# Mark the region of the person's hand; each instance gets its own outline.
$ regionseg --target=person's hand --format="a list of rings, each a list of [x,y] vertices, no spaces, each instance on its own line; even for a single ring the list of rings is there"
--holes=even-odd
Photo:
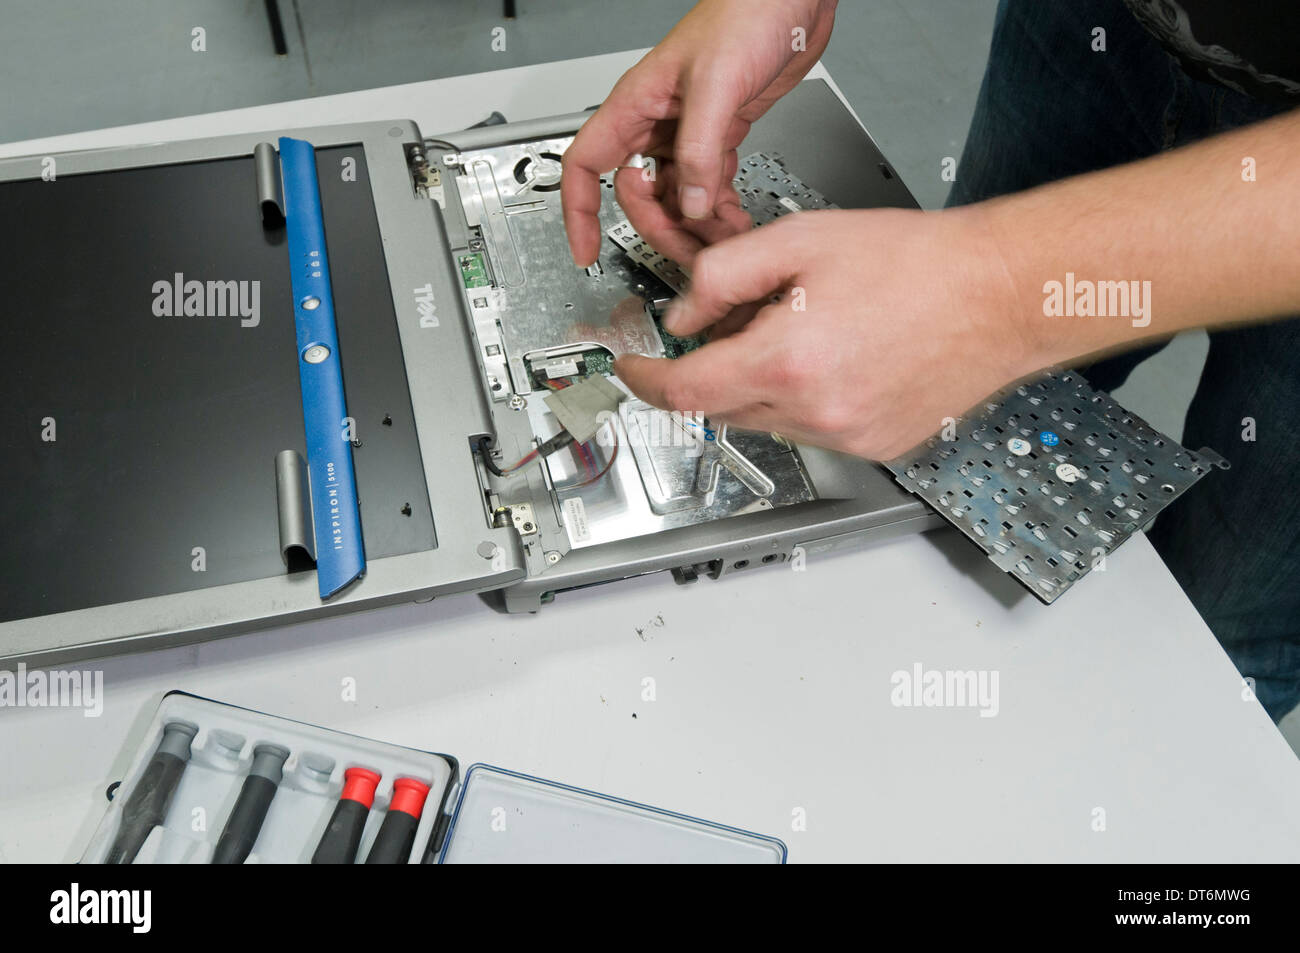
[[[616,361],[615,373],[637,396],[662,409],[704,413],[712,420],[744,429],[776,432],[791,439],[878,460],[890,459],[912,448],[997,389],[1043,365],[1022,326],[1013,285],[976,207],[937,213],[893,209],[800,212],[702,250],[695,259],[689,292],[674,303],[663,322],[668,331],[685,336],[709,330],[709,343],[675,360],[625,356]]]
[[[819,58],[830,37],[836,0],[704,0],[688,13],[663,41],[622,77],[598,111],[588,119],[563,156],[562,201],[571,254],[581,268],[596,260],[603,237],[598,218],[601,174],[617,168],[616,195],[633,226],[658,252],[688,267],[701,247],[749,228],[750,222],[731,183],[737,169],[737,149],[753,122],[798,83]],[[636,155],[655,157],[656,169],[653,178],[627,163]]]

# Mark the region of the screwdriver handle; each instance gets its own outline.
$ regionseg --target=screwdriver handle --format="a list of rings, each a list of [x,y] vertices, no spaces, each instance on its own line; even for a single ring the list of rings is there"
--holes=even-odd
[[[283,775],[283,766],[290,753],[288,749],[277,744],[259,744],[254,750],[252,763],[214,851],[212,864],[242,864],[251,852]]]
[[[105,860],[106,864],[131,864],[153,829],[164,822],[173,797],[190,758],[192,741],[197,733],[197,727],[184,722],[171,722],[164,726],[164,735],[140,779],[136,784],[122,809],[119,829]]]
[[[353,767],[344,771],[345,781],[342,793],[312,859],[312,864],[352,864],[355,860],[376,788],[380,779],[380,774],[365,768]]]
[[[375,840],[366,859],[365,864],[396,864],[408,862],[412,850],[422,809],[430,789],[428,785],[414,778],[402,777],[395,780],[393,796]]]

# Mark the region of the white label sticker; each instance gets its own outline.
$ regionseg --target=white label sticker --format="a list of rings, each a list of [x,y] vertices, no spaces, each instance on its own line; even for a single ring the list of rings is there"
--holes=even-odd
[[[566,527],[571,543],[576,544],[587,540],[591,537],[585,510],[585,506],[582,499],[578,497],[567,498],[563,503],[563,514]]]
[[[548,379],[554,379],[578,375],[578,365],[575,359],[559,360],[553,363],[545,365],[545,369]]]
[[[1060,463],[1055,470],[1056,476],[1067,483],[1074,483],[1082,477],[1082,473],[1075,465],[1068,463]]]
[[[1023,456],[1028,454],[1031,450],[1031,446],[1029,442],[1019,437],[1012,437],[1007,441],[1007,446],[1011,453],[1018,456]]]
[[[778,199],[779,203],[789,211],[792,212],[798,212],[802,210],[801,206],[791,198],[782,196]]]

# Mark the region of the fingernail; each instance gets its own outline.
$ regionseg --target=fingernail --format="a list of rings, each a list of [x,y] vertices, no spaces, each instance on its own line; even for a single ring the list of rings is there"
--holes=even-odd
[[[679,191],[679,203],[682,213],[686,218],[695,219],[703,219],[708,215],[709,211],[706,191],[703,187],[686,185],[681,187]]]

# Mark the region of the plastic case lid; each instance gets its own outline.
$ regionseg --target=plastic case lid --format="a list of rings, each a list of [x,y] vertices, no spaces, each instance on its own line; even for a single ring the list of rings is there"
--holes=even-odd
[[[475,764],[467,770],[439,859],[439,863],[785,863],[788,849],[781,840],[483,764]]]

